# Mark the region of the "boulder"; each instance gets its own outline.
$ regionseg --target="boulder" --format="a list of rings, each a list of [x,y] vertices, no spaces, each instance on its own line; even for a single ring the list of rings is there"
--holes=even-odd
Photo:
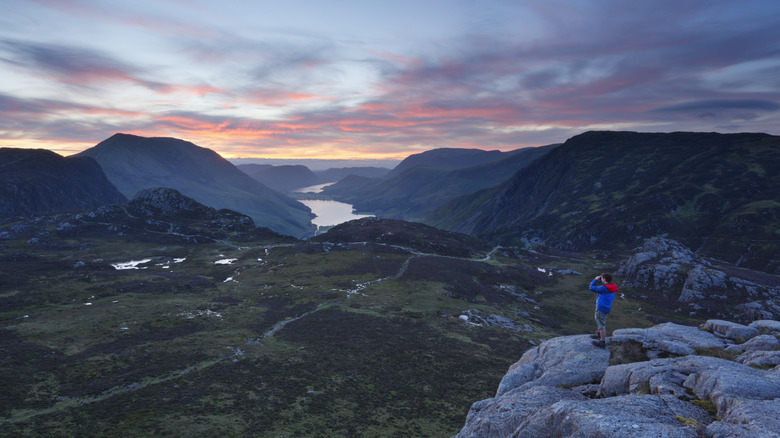
[[[587,398],[568,389],[540,386],[521,390],[514,390],[494,399],[489,399],[477,402],[472,405],[466,421],[466,425],[457,436],[457,438],[502,438],[511,436],[523,419],[541,409],[545,409],[553,404],[562,400],[583,400]]]
[[[712,422],[712,417],[700,408],[671,396],[626,395],[612,398],[587,401],[567,400],[558,402],[546,409],[537,410],[534,414],[526,418],[515,430],[511,437],[555,437],[559,436],[572,437],[666,437],[670,438],[685,437],[697,437],[697,426]]]
[[[725,340],[712,333],[693,327],[670,323],[666,323],[645,329],[632,328],[615,330],[611,339],[613,343],[621,343],[631,340],[641,343],[644,349],[646,349],[649,357],[658,357],[663,352],[675,355],[686,355],[695,354],[696,350],[725,348],[727,344]]]
[[[622,277],[622,284],[657,298],[664,298],[669,304],[672,300],[687,304],[691,312],[714,316],[726,313],[732,314],[731,307],[736,305],[739,312],[735,317],[748,320],[780,318],[780,307],[775,302],[780,296],[780,279],[767,273],[717,264],[700,256],[679,242],[661,237],[655,237],[646,240],[634,253],[622,267],[615,272],[617,276]],[[676,311],[682,311],[682,306]]]
[[[765,351],[780,350],[780,341],[778,341],[777,337],[772,335],[764,334],[752,338],[743,344],[741,345],[745,351],[763,350]]]
[[[755,320],[748,325],[756,329],[761,333],[766,334],[780,334],[780,321],[770,320]]]
[[[681,375],[677,378],[672,379],[671,373],[676,371],[676,363],[661,359],[611,366],[606,369],[598,391],[598,397],[611,397],[620,395],[635,394],[642,392],[648,394],[652,391],[649,385],[650,379],[658,375],[670,375],[664,382],[656,379],[656,384],[665,388],[664,393],[675,393],[684,392],[682,385],[687,375]]]
[[[778,340],[774,335],[758,335],[758,331],[774,331],[779,327],[775,321],[759,321],[751,327],[722,320],[710,320],[701,326],[708,330],[668,323],[645,329],[624,329],[615,331],[610,343],[610,351],[594,348],[588,335],[565,336],[548,340],[526,352],[501,381],[496,396],[473,404],[459,438],[496,437],[592,437],[777,437],[780,430],[780,374]],[[609,366],[610,353],[615,358],[636,360]],[[632,349],[633,355],[618,356],[624,346]]]
[[[752,301],[740,304],[736,307],[739,313],[735,316],[749,320],[761,320],[780,319],[780,303],[776,300],[769,299],[767,300]]]
[[[758,329],[729,321],[719,320],[709,320],[700,327],[704,330],[718,334],[739,343],[743,343],[759,334]]]
[[[686,273],[690,266],[704,264],[705,262],[688,248],[676,241],[660,237],[655,237],[648,240],[631,256],[626,264],[615,273],[624,278],[623,284],[641,290],[663,291],[680,290],[686,279]]]
[[[727,276],[725,272],[716,269],[708,268],[702,265],[696,265],[690,269],[683,285],[678,301],[687,302],[694,301],[705,297],[708,291],[714,288],[726,288],[726,284]]]
[[[527,324],[522,324],[516,323],[511,319],[497,314],[493,314],[483,317],[478,309],[471,309],[466,311],[462,315],[458,316],[460,320],[474,325],[492,327],[499,327],[510,330],[522,332],[533,332],[533,327]]]
[[[778,413],[780,409],[780,400],[745,400],[733,407],[723,416],[721,420],[710,423],[705,430],[705,436],[713,438],[777,438],[780,434],[780,417]]]
[[[745,372],[745,367],[740,364],[723,359],[705,356],[687,356],[679,358],[656,359],[648,361],[611,366],[607,369],[601,382],[598,394],[603,397],[609,397],[618,395],[642,393],[661,394],[673,394],[681,398],[688,399],[692,398],[687,392],[684,384],[690,376],[708,370],[716,369],[734,373]]]
[[[768,367],[780,365],[780,351],[768,351],[754,350],[752,351],[747,351],[736,358],[737,362],[755,367]]]
[[[609,351],[594,346],[589,335],[577,335],[550,339],[524,353],[520,360],[510,367],[509,371],[499,385],[497,396],[516,388],[524,388],[541,385],[548,386],[562,386],[570,388],[576,386],[599,382],[609,362]]]
[[[730,418],[736,419],[740,424],[749,423],[760,425],[767,425],[770,430],[772,424],[777,422],[777,410],[771,418],[764,418],[760,411],[745,407],[764,408],[765,404],[755,402],[780,400],[780,373],[759,370],[745,365],[738,364],[741,368],[737,372],[727,369],[708,369],[690,375],[684,384],[688,388],[692,390],[700,399],[711,401],[717,409],[717,416],[726,421]],[[744,420],[749,417],[749,421]]]

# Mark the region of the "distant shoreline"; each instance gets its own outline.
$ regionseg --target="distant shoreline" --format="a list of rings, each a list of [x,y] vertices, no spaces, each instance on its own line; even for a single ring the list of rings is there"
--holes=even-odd
[[[402,160],[384,159],[283,159],[242,158],[235,158],[227,160],[235,165],[244,164],[265,164],[277,166],[280,165],[303,165],[313,171],[326,170],[332,168],[361,167],[379,167],[391,169],[400,163]]]

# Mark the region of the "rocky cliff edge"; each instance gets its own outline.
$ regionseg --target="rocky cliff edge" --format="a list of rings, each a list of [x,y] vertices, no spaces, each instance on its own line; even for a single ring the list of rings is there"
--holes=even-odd
[[[780,322],[773,320],[754,321],[748,326],[722,320],[710,320],[698,328],[669,323],[662,324],[646,329],[616,329],[606,349],[594,347],[588,334],[553,338],[525,352],[519,361],[512,366],[500,383],[495,397],[474,403],[457,438],[521,437],[780,437],[780,335]]]

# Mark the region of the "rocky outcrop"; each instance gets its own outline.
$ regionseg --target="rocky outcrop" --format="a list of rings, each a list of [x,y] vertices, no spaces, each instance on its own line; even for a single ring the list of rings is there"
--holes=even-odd
[[[656,300],[659,296],[682,311],[707,317],[733,315],[738,319],[748,321],[759,319],[780,319],[780,282],[777,277],[760,272],[720,265],[697,254],[677,241],[661,237],[654,237],[646,241],[615,274],[624,278],[622,284],[638,290],[646,298],[652,295]]]
[[[514,437],[649,437],[780,437],[780,349],[780,324],[776,321],[756,321],[747,326],[723,320],[709,320],[699,328],[667,323],[644,329],[615,329],[607,350],[594,347],[588,335],[568,336],[551,339],[527,351],[510,369],[500,383],[495,397],[474,403],[457,438]]]
[[[132,200],[125,204],[106,205],[87,212],[36,217],[21,224],[13,224],[0,229],[0,240],[10,240],[19,239],[31,244],[55,246],[59,239],[88,235],[97,237],[132,236],[140,240],[170,243],[203,243],[226,240],[240,241],[269,240],[294,241],[292,237],[282,236],[266,228],[256,226],[250,217],[237,212],[225,209],[218,210],[205,206],[173,189],[167,188],[144,189]]]

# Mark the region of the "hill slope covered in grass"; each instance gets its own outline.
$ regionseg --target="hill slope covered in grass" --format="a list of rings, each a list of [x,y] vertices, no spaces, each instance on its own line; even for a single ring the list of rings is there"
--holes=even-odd
[[[458,154],[449,149],[438,149],[412,156],[405,160],[392,172],[382,179],[371,179],[363,177],[349,177],[336,184],[324,188],[323,193],[338,200],[353,204],[356,210],[409,221],[420,221],[440,206],[455,198],[489,187],[498,185],[510,178],[517,171],[527,166],[555,146],[551,145],[508,152],[468,150]]]
[[[463,426],[470,402],[491,396],[509,365],[532,344],[559,333],[575,333],[591,329],[591,293],[582,290],[582,277],[551,272],[550,267],[583,269],[575,258],[493,248],[473,238],[421,225],[389,220],[361,220],[335,228],[315,241],[282,240],[279,236],[257,235],[248,241],[245,232],[224,234],[220,240],[184,238],[176,232],[163,239],[164,230],[154,240],[146,237],[155,223],[173,220],[179,213],[148,217],[137,226],[152,227],[147,233],[131,232],[130,223],[110,229],[110,223],[78,232],[78,223],[57,215],[34,222],[0,226],[0,379],[5,383],[0,401],[0,435],[453,436]],[[623,302],[621,315],[612,319],[614,328],[650,322],[637,302]],[[210,227],[189,227],[189,237],[214,231]],[[143,204],[154,197],[138,199],[136,210],[154,212]],[[241,216],[222,216],[240,221],[227,229],[244,230]]]
[[[471,234],[499,242],[542,241],[551,246],[564,250],[629,249],[639,245],[648,238],[662,234],[706,255],[747,267],[777,274],[780,270],[776,256],[780,248],[780,137],[762,134],[589,132],[571,138],[500,186],[457,199],[433,213],[425,222],[438,227]]]

